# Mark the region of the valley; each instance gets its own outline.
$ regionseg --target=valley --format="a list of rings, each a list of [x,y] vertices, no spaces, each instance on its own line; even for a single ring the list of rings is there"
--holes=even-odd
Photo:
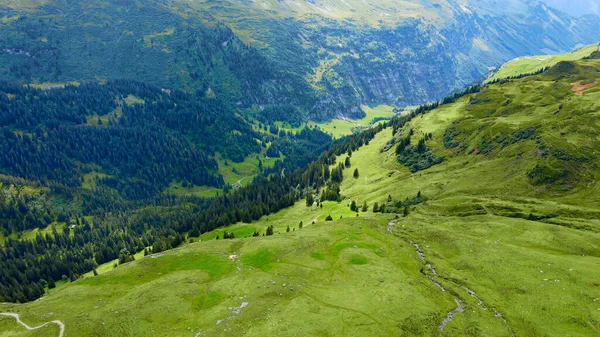
[[[493,336],[596,335],[600,330],[600,232],[596,154],[600,88],[591,85],[581,92],[573,90],[572,83],[596,83],[600,61],[593,59],[559,62],[542,74],[489,84],[439,106],[395,118],[370,132],[362,146],[339,152],[329,164],[333,174],[342,163],[342,176],[338,201],[322,200],[331,185],[305,191],[316,201],[308,206],[303,198],[288,207],[250,222],[240,222],[207,232],[174,249],[146,256],[101,272],[97,277],[89,274],[28,304],[0,304],[0,312],[19,313],[22,320],[31,326],[58,319],[65,324],[65,336],[141,335],[188,336],[243,335],[310,335]],[[412,145],[396,150],[407,134],[411,144],[420,143],[443,161],[413,172],[398,160]],[[19,329],[12,318],[0,318],[0,328],[10,336],[29,336],[31,332]],[[49,325],[34,335],[56,336],[59,330]]]
[[[0,337],[149,336],[595,336],[600,334],[600,50],[600,18],[595,14],[572,16],[549,6],[550,1],[440,0],[375,1],[343,0],[296,1],[172,0],[125,1],[0,0]]]

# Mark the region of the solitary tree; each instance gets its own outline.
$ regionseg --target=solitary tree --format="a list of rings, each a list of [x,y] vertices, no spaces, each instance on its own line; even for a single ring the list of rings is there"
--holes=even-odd
[[[357,209],[357,205],[355,201],[354,200],[351,202],[350,209],[351,211],[355,212],[359,209]]]
[[[331,221],[334,219],[330,216],[332,215],[328,215],[326,219],[324,220],[327,221]]]
[[[269,225],[271,226],[267,227],[266,234],[268,236],[270,236],[274,234],[274,230],[273,225]]]
[[[379,207],[377,202],[375,202],[373,206],[373,212],[375,213],[379,211]]]
[[[299,229],[302,229],[303,227],[303,223],[301,220],[299,224]]]
[[[367,212],[368,211],[368,207],[366,201],[364,201],[361,211],[363,212]]]
[[[351,165],[350,161],[350,157],[346,157],[345,162],[345,167],[349,168]]]
[[[290,228],[288,224],[286,231],[286,232],[290,232]]]
[[[358,178],[359,177],[359,173],[357,168],[355,169],[353,174],[354,178]]]

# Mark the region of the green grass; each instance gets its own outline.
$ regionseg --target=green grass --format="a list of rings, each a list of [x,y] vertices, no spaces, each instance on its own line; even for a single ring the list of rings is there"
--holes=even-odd
[[[469,217],[433,216],[429,212],[409,217],[398,230],[398,235],[420,243],[429,262],[435,265],[439,273],[453,282],[443,282],[444,286],[454,290],[463,298],[469,299],[464,287],[474,290],[487,306],[492,307],[503,315],[518,336],[549,335],[568,335],[591,336],[599,333],[600,312],[597,300],[600,295],[600,288],[597,281],[600,276],[600,248],[598,244],[598,235],[544,223],[486,215]],[[473,320],[467,310],[465,315],[459,315],[449,327],[448,335],[460,335],[462,327],[471,324]]]
[[[259,173],[259,167],[258,160],[262,161],[263,168],[266,169],[274,166],[277,160],[283,160],[283,157],[277,158],[270,158],[267,160],[263,151],[259,154],[252,154],[245,158],[244,162],[237,163],[230,160],[224,160],[218,153],[216,157],[219,165],[219,173],[224,177],[226,184],[234,184],[238,182],[243,186],[245,186],[253,179],[255,175]]]
[[[145,104],[145,102],[144,100],[131,94],[129,95],[123,99],[126,104],[130,106],[132,106],[138,104]]]
[[[98,275],[103,274],[114,269],[115,264],[119,265],[118,264],[118,259],[113,260],[100,265],[96,268],[96,273],[97,271]],[[144,257],[144,253],[142,250],[141,252],[137,252],[134,256],[135,260],[138,260]],[[94,276],[92,271],[90,271],[82,276],[83,278],[87,278],[92,277]]]
[[[200,236],[200,240],[211,240],[217,237],[223,238],[224,231],[234,234],[236,238],[249,237],[257,230],[261,235],[265,233],[267,227],[272,225],[276,234],[285,233],[289,225],[291,231],[298,230],[301,221],[304,227],[315,225],[319,226],[325,224],[325,220],[329,214],[335,219],[356,217],[356,213],[351,212],[346,202],[339,203],[327,201],[323,203],[323,208],[317,206],[307,207],[304,200],[298,202],[293,206],[262,218],[250,224],[240,223],[229,226],[205,233]]]
[[[328,122],[316,123],[312,122],[308,123],[312,126],[315,125],[325,132],[331,135],[335,138],[339,138],[343,136],[350,135],[369,127],[374,119],[379,118],[390,118],[394,116],[393,107],[384,105],[376,106],[377,107],[362,106],[363,111],[367,114],[364,118],[358,120],[348,119],[343,119],[335,118]]]
[[[34,88],[42,89],[46,89],[61,88],[68,85],[77,86],[81,85],[80,84],[80,83],[76,81],[73,81],[69,82],[47,82],[37,83],[39,82],[30,83],[29,85]]]
[[[302,199],[291,207],[248,224],[240,223],[202,235],[197,242],[111,269],[98,276],[62,285],[41,300],[25,304],[0,304],[0,311],[19,312],[26,323],[34,325],[58,318],[67,325],[67,336],[110,335],[128,336],[149,335],[174,336],[186,335],[309,336],[345,335],[360,336],[439,336],[438,324],[456,307],[455,298],[465,308],[446,325],[443,336],[594,336],[600,333],[600,199],[599,173],[595,163],[598,147],[600,88],[594,86],[578,97],[571,90],[571,83],[600,76],[596,72],[560,71],[555,68],[546,74],[491,86],[412,120],[401,132],[413,128],[413,142],[431,132],[427,145],[435,154],[446,156],[447,161],[414,174],[397,162],[394,148],[381,151],[393,135],[389,127],[352,154],[351,167],[345,169],[341,190],[344,202],[325,202],[322,207],[307,207]],[[368,204],[370,211],[374,202],[385,203],[389,194],[395,201],[415,197],[420,191],[427,201],[409,208],[408,216],[367,212],[357,215],[348,209],[349,200]],[[562,164],[571,170],[551,183],[539,184],[527,175],[540,164],[560,171]],[[0,334],[19,333],[19,327],[0,319]],[[575,70],[599,68],[599,60],[579,61]],[[263,233],[272,224],[274,236],[249,238],[255,230]],[[236,240],[214,240],[226,231],[235,233]],[[526,128],[535,128],[534,136],[518,138]],[[419,246],[426,262],[417,254],[415,244]],[[359,169],[359,178],[352,178],[353,169]],[[335,221],[323,221],[330,214]],[[485,146],[483,139],[495,140]],[[458,143],[447,148],[447,141]],[[456,132],[448,138],[448,130]]]
[[[215,197],[218,193],[222,193],[222,189],[211,187],[204,186],[184,187],[182,186],[181,182],[172,182],[169,186],[165,191],[165,193],[171,194],[179,196],[189,196],[191,195],[199,197]]]
[[[105,115],[101,116],[96,114],[92,115],[86,116],[86,125],[93,126],[108,126],[110,120],[118,121],[123,114],[122,106],[124,103],[128,105],[138,104],[142,104],[143,100],[135,98],[135,96],[130,95],[122,101],[117,100],[118,106],[111,112]]]
[[[213,336],[245,334],[251,336],[277,335],[282,336],[321,334],[375,336],[395,334],[412,329],[435,332],[434,321],[440,320],[453,305],[451,298],[439,292],[435,286],[425,282],[411,248],[383,230],[387,218],[379,216],[368,219],[348,219],[265,238],[222,240],[196,243],[127,264],[98,276],[77,281],[37,301],[24,305],[0,304],[0,310],[20,313],[27,324],[42,323],[50,319],[59,319],[66,324],[66,336],[107,335],[134,336],[142,334],[168,336],[194,335],[200,333]],[[1,331],[7,334],[19,328],[0,322]],[[357,256],[368,258],[368,264],[355,264],[350,261]],[[298,319],[314,324],[296,324]]]
[[[550,67],[561,61],[566,61],[579,60],[590,55],[594,51],[598,49],[597,43],[592,45],[589,45],[567,54],[547,55],[543,55],[520,57],[503,65],[488,81],[527,74],[533,73],[546,67]]]
[[[54,223],[49,225],[45,228],[41,229],[36,228],[36,229],[29,230],[19,233],[14,233],[7,237],[0,234],[0,245],[4,245],[4,244],[8,238],[15,240],[34,240],[38,234],[44,235],[52,232],[52,226],[55,225],[59,233],[66,224],[63,222],[60,223]]]
[[[82,188],[91,189],[95,187],[97,183],[97,180],[100,179],[110,177],[109,175],[102,173],[95,172],[91,172],[84,175],[83,176],[84,180],[81,184]]]
[[[259,172],[258,157],[262,161],[263,169],[267,169],[273,167],[278,159],[283,161],[284,157],[266,159],[264,151],[260,152],[262,153],[249,155],[243,162],[238,163],[222,158],[218,153],[216,157],[219,167],[218,171],[223,177],[226,184],[234,185],[238,183],[242,186],[246,186]],[[163,191],[166,193],[182,196],[213,197],[218,194],[222,194],[222,189],[205,186],[183,187],[182,182],[178,181],[174,181]]]

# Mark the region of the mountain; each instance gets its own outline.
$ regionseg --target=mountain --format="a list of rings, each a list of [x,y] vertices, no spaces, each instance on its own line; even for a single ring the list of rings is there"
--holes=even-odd
[[[536,1],[414,1],[365,3],[361,1],[145,1],[69,1],[43,1],[0,2],[2,20],[0,72],[3,78],[24,83],[41,82],[98,81],[122,78],[146,82],[162,88],[215,95],[235,108],[249,109],[267,106],[284,109],[304,119],[322,120],[337,116],[364,117],[361,104],[375,105],[386,104],[402,107],[432,101],[479,79],[493,67],[518,56],[567,51],[579,44],[588,44],[600,39],[600,20],[596,17],[573,18]]]
[[[570,54],[528,58],[523,55],[565,51],[598,40],[600,20],[594,15],[573,18],[538,1],[450,0],[420,1],[339,1],[27,0],[17,2],[0,0],[0,321],[0,334],[23,335],[12,314],[22,314],[22,322],[47,328],[26,333],[78,335],[408,335],[593,335],[598,332],[599,225],[597,148],[600,65],[596,44]],[[494,67],[515,56],[484,84],[478,84]]]
[[[587,15],[591,14],[600,15],[600,3],[596,0],[577,0],[573,1],[553,0],[544,0],[548,5],[574,16],[580,16]]]
[[[157,334],[176,337],[183,333],[198,335],[304,335],[499,336],[594,335],[598,334],[600,286],[599,204],[598,131],[600,59],[595,52],[583,60],[563,61],[536,75],[493,81],[419,108],[333,146],[306,168],[290,174],[276,174],[251,186],[256,203],[265,193],[255,192],[272,185],[283,188],[295,203],[251,221],[244,221],[203,233],[196,242],[113,267],[112,261],[97,268],[98,277],[90,273],[73,283],[63,281],[43,299],[25,304],[0,304],[0,311],[19,313],[26,324],[35,325],[57,320],[64,324],[66,333],[80,336]],[[0,320],[0,329],[19,335],[13,318]],[[33,248],[14,245],[1,261],[13,261],[12,254]],[[228,203],[238,203],[243,189],[219,200]],[[57,326],[47,329],[56,335]],[[219,207],[221,216],[229,211]]]

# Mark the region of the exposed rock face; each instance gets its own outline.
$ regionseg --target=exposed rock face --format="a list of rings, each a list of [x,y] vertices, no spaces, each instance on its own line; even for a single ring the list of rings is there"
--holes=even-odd
[[[332,104],[341,103],[344,108],[334,109],[335,113],[353,115],[348,110],[350,106],[360,104],[390,104],[400,106],[413,105],[437,99],[482,78],[493,68],[515,57],[526,55],[567,51],[578,45],[593,43],[600,38],[600,28],[598,18],[592,16],[576,19],[535,2],[529,2],[525,8],[519,8],[520,15],[504,15],[506,10],[498,8],[496,2],[481,1],[471,10],[455,7],[453,21],[440,27],[418,20],[408,20],[393,28],[360,27],[350,24],[323,26],[310,37],[317,48],[327,50],[319,55],[322,59],[337,58],[318,83],[328,92]]]
[[[533,0],[467,0],[409,1],[414,7],[401,9],[396,1],[365,4],[362,0],[333,0],[304,2],[263,0],[272,10],[265,11],[260,3],[229,0],[194,4],[184,1],[173,0],[169,7],[156,0],[133,6],[96,0],[74,4],[68,8],[51,1],[37,12],[24,14],[0,6],[0,16],[17,19],[0,23],[0,74],[6,80],[60,82],[120,78],[131,78],[164,87],[203,92],[232,103],[236,108],[296,106],[299,112],[317,120],[338,116],[362,117],[361,104],[415,105],[438,99],[483,77],[494,67],[517,56],[567,51],[578,45],[600,41],[600,21],[597,16],[572,17]],[[293,9],[303,5],[303,15]],[[333,18],[343,11],[345,19]]]

